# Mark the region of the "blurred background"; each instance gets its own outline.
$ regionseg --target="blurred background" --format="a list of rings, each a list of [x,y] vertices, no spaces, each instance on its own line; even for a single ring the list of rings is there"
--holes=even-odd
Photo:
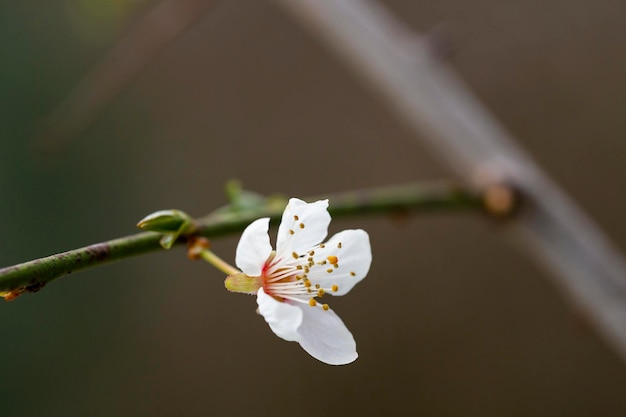
[[[351,366],[333,367],[320,364],[295,345],[278,339],[255,312],[255,298],[226,292],[222,274],[206,264],[189,262],[181,249],[145,256],[63,278],[37,293],[0,306],[0,410],[1,416],[317,416],[479,415],[484,416],[623,416],[626,412],[626,368],[562,298],[545,272],[502,240],[499,225],[475,214],[415,214],[402,221],[385,217],[342,219],[331,223],[331,233],[357,227],[369,231],[375,257],[369,276],[346,297],[333,299],[331,304],[356,337],[360,358]],[[349,189],[451,177],[369,87],[272,2],[253,0],[220,1],[206,8],[187,0],[194,13],[187,30],[170,43],[84,128],[68,138],[50,129],[49,117],[85,77],[159,3],[146,0],[35,0],[0,3],[0,231],[0,265],[4,266],[136,232],[134,224],[151,211],[176,207],[198,217],[225,203],[224,183],[237,177],[248,190],[302,197]],[[613,0],[485,0],[481,2],[392,0],[383,2],[420,32],[444,36],[452,50],[450,61],[467,83],[542,166],[591,214],[622,251],[626,251],[625,203],[626,105],[625,2]],[[238,236],[213,242],[215,251],[231,262]],[[176,29],[175,22],[163,21],[162,34]],[[71,114],[54,119],[63,128]]]

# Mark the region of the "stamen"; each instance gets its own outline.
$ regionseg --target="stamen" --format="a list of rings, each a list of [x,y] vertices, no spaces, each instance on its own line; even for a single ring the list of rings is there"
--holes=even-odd
[[[332,273],[333,271],[333,269],[327,269],[327,273]]]
[[[342,248],[342,244],[340,241],[337,246],[337,248],[341,249]]]
[[[321,248],[325,248],[325,244],[320,244],[319,247]]]
[[[315,288],[318,289],[320,288],[320,284],[315,284]]]
[[[328,304],[323,304],[322,307],[324,311],[328,311],[329,309],[329,308]]]
[[[293,216],[294,220],[294,221],[298,221],[299,219],[300,218],[296,215]]]
[[[312,249],[309,253],[309,254],[311,257],[314,256],[315,253]]]
[[[308,288],[312,285],[310,280],[308,279],[304,279],[303,284],[304,282],[304,286]]]
[[[350,274],[351,276],[355,276],[356,275],[354,271],[351,271]]]
[[[303,298],[298,296],[286,295],[282,295],[281,293],[281,298],[294,301],[294,302],[303,303],[309,304],[309,300]]]
[[[283,271],[278,272],[280,273],[266,275],[266,278],[267,282],[273,282],[281,280],[290,276],[294,273],[290,270],[285,270]]]
[[[338,263],[336,263],[332,266],[334,266],[334,268],[338,268],[339,264],[338,266]]]
[[[334,286],[333,284],[331,288],[333,292],[337,292],[339,288],[338,289],[338,285],[335,284]]]
[[[328,255],[327,260],[332,264],[336,264],[338,262],[338,258],[335,256],[331,256],[333,255],[329,256]]]
[[[295,281],[291,281],[287,282],[282,282],[270,283],[269,287],[274,288],[272,289],[281,288],[285,291],[293,291],[302,292],[303,283]]]
[[[321,297],[325,294],[325,293],[324,289],[319,288],[317,293],[318,295],[316,296]]]
[[[292,235],[295,233],[292,229],[289,229],[289,234]]]
[[[297,253],[295,252],[293,252],[292,255],[294,259],[298,259],[299,257]]]
[[[317,304],[316,300],[314,298],[310,298],[309,300],[309,304],[311,307],[315,307]]]
[[[299,226],[302,230],[305,226],[304,223],[300,223]]]

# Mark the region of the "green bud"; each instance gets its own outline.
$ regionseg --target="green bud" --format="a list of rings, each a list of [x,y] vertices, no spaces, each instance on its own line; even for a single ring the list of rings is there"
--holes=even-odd
[[[256,294],[259,288],[261,288],[263,283],[262,281],[262,277],[252,277],[248,276],[242,272],[236,274],[228,276],[225,280],[225,286],[229,291],[233,292],[251,294]]]
[[[179,232],[183,226],[193,223],[193,219],[185,213],[179,210],[170,209],[172,210],[162,210],[152,213],[141,220],[137,225],[141,229],[155,232],[166,233]]]
[[[187,214],[179,210],[170,209],[172,210],[160,210],[149,215],[142,219],[137,225],[141,229],[164,234],[159,243],[166,249],[170,249],[176,240],[181,235],[188,234],[193,232],[195,228],[194,220]]]

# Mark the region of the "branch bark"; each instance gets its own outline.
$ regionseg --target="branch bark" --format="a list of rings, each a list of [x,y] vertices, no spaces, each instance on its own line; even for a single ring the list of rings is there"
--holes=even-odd
[[[36,292],[55,279],[75,272],[104,264],[163,249],[159,242],[161,234],[149,232],[144,232],[84,247],[0,269],[0,295],[10,300],[25,292]],[[351,191],[308,198],[308,202],[327,197],[330,201],[329,213],[336,217],[369,214],[387,214],[397,212],[474,211],[481,211],[483,207],[483,199],[478,193],[462,189],[453,184],[445,182],[433,182]],[[233,205],[224,207],[203,218],[196,220],[197,228],[193,235],[215,238],[243,231],[248,224],[261,217],[269,217],[273,220],[279,220],[287,202],[286,198],[271,197],[261,200],[259,204],[240,209]],[[176,243],[184,243],[187,238],[182,236]]]

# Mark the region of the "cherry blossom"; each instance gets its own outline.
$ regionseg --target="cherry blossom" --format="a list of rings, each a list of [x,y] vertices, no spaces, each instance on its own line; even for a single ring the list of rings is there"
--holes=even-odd
[[[358,356],[353,336],[336,313],[320,300],[327,295],[337,296],[347,294],[368,272],[372,258],[368,234],[362,230],[345,230],[335,235],[323,244],[331,218],[328,212],[328,199],[309,203],[292,197],[284,212],[278,231],[275,251],[273,251],[268,233],[269,217],[256,220],[244,230],[236,251],[236,264],[243,272],[227,277],[225,284],[229,290],[257,295],[258,310],[274,333],[285,340],[298,342],[311,356],[327,364],[338,365],[353,362]]]

